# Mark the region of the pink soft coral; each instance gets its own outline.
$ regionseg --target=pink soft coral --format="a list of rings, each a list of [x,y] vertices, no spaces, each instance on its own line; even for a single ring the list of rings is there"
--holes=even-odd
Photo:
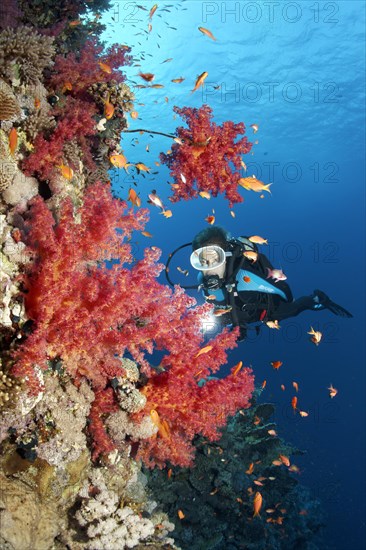
[[[169,167],[171,175],[175,181],[173,186],[174,192],[171,201],[176,202],[182,199],[186,200],[198,196],[198,193],[203,191],[210,192],[214,197],[223,192],[231,205],[244,200],[237,190],[238,182],[240,178],[241,156],[250,152],[252,145],[245,136],[235,142],[237,135],[246,133],[244,123],[235,124],[231,121],[224,122],[220,127],[212,122],[212,110],[207,104],[198,109],[174,107],[174,111],[182,117],[188,124],[188,128],[179,127],[176,134],[181,142],[173,144],[171,154],[161,154],[161,161]]]

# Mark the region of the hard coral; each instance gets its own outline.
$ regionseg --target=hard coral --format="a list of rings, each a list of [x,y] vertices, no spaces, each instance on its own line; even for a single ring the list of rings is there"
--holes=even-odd
[[[11,87],[4,82],[4,81],[0,79],[0,121],[16,119],[20,115],[20,111],[19,104],[17,100],[12,91]]]
[[[44,69],[52,64],[52,61],[55,51],[53,44],[53,38],[41,35],[33,27],[21,26],[15,29],[8,28],[0,33],[0,76],[9,83],[18,83],[18,79],[21,84],[36,84],[43,80],[42,74]]]
[[[206,191],[216,196],[220,193],[225,193],[225,197],[231,205],[243,201],[242,196],[238,193],[237,188],[240,177],[241,155],[246,154],[251,150],[252,145],[245,136],[235,142],[237,135],[246,133],[244,123],[235,124],[231,121],[224,122],[220,127],[212,122],[212,110],[207,104],[198,109],[174,107],[174,111],[182,117],[188,124],[188,128],[179,127],[176,132],[180,143],[174,143],[170,154],[160,154],[161,161],[169,167],[171,175],[174,179],[174,193],[170,200],[176,202],[182,199],[187,200],[198,196],[199,192]],[[234,172],[231,165],[237,170]],[[184,174],[184,182],[181,175]]]

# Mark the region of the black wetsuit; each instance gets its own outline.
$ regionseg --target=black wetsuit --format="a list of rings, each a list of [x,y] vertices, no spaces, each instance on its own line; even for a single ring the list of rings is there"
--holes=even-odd
[[[243,259],[242,254],[236,258],[233,264],[233,273],[230,281],[226,279],[218,294],[218,299],[212,302],[217,308],[235,305],[230,312],[220,316],[220,323],[224,326],[232,324],[242,327],[241,335],[245,338],[246,326],[251,323],[273,321],[280,321],[287,318],[296,316],[306,310],[319,310],[327,308],[336,314],[348,317],[352,316],[349,312],[333,302],[321,291],[315,291],[311,296],[304,296],[294,300],[290,287],[285,281],[275,282],[273,278],[268,278],[268,270],[274,270],[273,266],[265,255],[258,253],[257,261],[253,262],[247,258]],[[240,285],[238,279],[242,274],[241,270],[249,273],[249,279],[251,273],[261,278],[265,285],[275,287],[281,291],[282,296],[273,292],[263,292],[254,290],[237,290],[236,294],[228,291],[226,284],[236,282],[238,287],[243,288],[243,284]],[[208,289],[203,289],[206,297],[213,293]],[[318,297],[323,298],[323,303]]]

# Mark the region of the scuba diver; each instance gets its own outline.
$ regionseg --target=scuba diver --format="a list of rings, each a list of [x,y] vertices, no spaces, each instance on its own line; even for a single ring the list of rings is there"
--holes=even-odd
[[[285,281],[286,277],[281,270],[274,269],[267,257],[259,252],[256,244],[246,237],[231,238],[226,230],[218,226],[210,226],[197,234],[191,243],[181,246],[169,256],[166,268],[166,275],[169,283],[173,285],[168,274],[170,261],[175,252],[186,246],[192,245],[191,264],[198,272],[198,285],[182,287],[184,288],[196,288],[203,291],[205,298],[215,306],[214,314],[223,326],[240,326],[239,342],[246,338],[248,325],[259,322],[256,327],[257,335],[261,323],[267,323],[274,328],[278,328],[278,322],[289,317],[293,317],[306,310],[317,311],[327,309],[336,315],[347,317],[352,317],[351,313],[334,302],[321,290],[315,290],[311,296],[305,296],[294,300],[290,287]]]

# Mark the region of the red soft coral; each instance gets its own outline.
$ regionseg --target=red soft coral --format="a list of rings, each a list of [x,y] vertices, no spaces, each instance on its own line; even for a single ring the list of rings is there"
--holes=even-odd
[[[92,459],[95,460],[101,455],[106,457],[117,448],[107,433],[103,421],[103,417],[113,412],[116,412],[119,408],[112,388],[105,388],[107,389],[95,392],[95,398],[91,406],[89,417],[89,422],[88,431],[92,438],[92,446],[93,448]]]
[[[27,175],[36,175],[43,180],[48,180],[52,178],[58,165],[62,163],[63,149],[65,143],[74,139],[80,142],[81,147],[88,149],[85,139],[96,134],[95,121],[93,117],[98,110],[94,104],[81,101],[68,96],[64,105],[56,127],[52,134],[46,139],[43,134],[38,134],[34,142],[34,151],[23,162],[22,168]],[[96,165],[94,163],[87,168],[94,169]],[[86,160],[90,159],[90,155],[86,154]]]
[[[227,359],[226,349],[236,346],[236,332],[224,332],[208,343],[210,349],[205,353],[199,355],[200,338],[194,336],[199,334],[199,330],[193,331],[194,322],[192,316],[196,314],[198,308],[189,315],[191,319],[185,319],[186,327],[181,329],[171,343],[164,344],[172,352],[165,356],[161,364],[167,371],[162,374],[152,376],[143,391],[147,398],[146,411],[157,411],[163,426],[156,437],[140,442],[138,457],[143,459],[146,465],[163,467],[168,460],[173,464],[183,466],[191,466],[194,454],[193,438],[200,433],[212,441],[221,438],[217,428],[226,424],[227,417],[234,414],[240,408],[248,407],[254,384],[250,369],[244,368],[237,374],[232,374],[221,380],[209,379],[202,388],[198,387],[198,381],[215,373]]]
[[[17,354],[19,359],[13,371],[28,378],[28,385],[34,392],[40,383],[34,373],[34,365],[47,369],[47,359],[61,358],[65,367],[75,380],[85,375],[95,388],[103,388],[109,378],[120,372],[120,364],[114,355],[124,349],[123,343],[127,346],[126,337],[120,338],[122,332],[118,327],[129,323],[134,324],[135,306],[127,308],[130,271],[122,265],[132,261],[130,245],[122,241],[130,236],[132,229],[142,229],[147,217],[147,210],[127,211],[125,202],[111,198],[109,187],[98,183],[88,188],[83,205],[78,214],[79,222],[75,221],[71,200],[65,200],[60,211],[60,219],[57,225],[47,206],[40,197],[35,198],[32,203],[27,240],[33,250],[35,261],[28,275],[25,303],[28,316],[35,322],[35,329]],[[108,269],[103,262],[116,257],[121,262]]]
[[[160,154],[162,163],[167,164],[174,179],[174,193],[170,201],[176,202],[182,199],[186,200],[198,196],[198,193],[204,191],[209,192],[214,196],[220,193],[224,193],[231,206],[235,203],[242,202],[243,198],[237,191],[238,182],[241,176],[239,172],[241,165],[241,155],[246,154],[251,150],[252,145],[245,136],[235,142],[237,135],[246,133],[244,123],[235,124],[231,121],[224,122],[220,127],[212,122],[212,110],[207,104],[198,109],[174,107],[174,111],[182,117],[188,124],[188,128],[179,127],[176,132],[180,142],[173,144],[171,154]]]
[[[68,81],[72,86],[71,95],[79,95],[87,90],[90,85],[99,82],[108,82],[113,80],[117,83],[124,82],[125,76],[118,68],[132,63],[132,58],[127,53],[131,50],[126,46],[113,44],[102,54],[104,48],[91,39],[84,47],[78,55],[71,51],[67,56],[57,55],[55,63],[53,73],[48,84],[56,90],[61,90]],[[101,68],[100,63],[107,65],[110,69],[109,73]]]
[[[195,300],[178,287],[173,291],[156,280],[164,266],[156,263],[161,252],[154,247],[145,249],[143,258],[129,268],[125,265],[132,262],[130,245],[126,241],[134,229],[142,229],[147,216],[146,210],[127,210],[125,202],[112,198],[108,185],[97,183],[87,189],[83,205],[76,213],[70,200],[66,199],[61,205],[57,222],[40,196],[32,200],[27,239],[32,248],[34,260],[26,281],[25,307],[28,315],[34,322],[33,331],[15,354],[14,375],[26,378],[29,391],[36,393],[41,387],[37,369],[47,370],[50,360],[58,359],[76,384],[85,377],[97,395],[92,407],[90,432],[94,439],[94,458],[108,453],[115,448],[104,428],[103,416],[114,411],[113,391],[109,386],[112,379],[123,375],[120,358],[128,351],[149,378],[143,390],[147,398],[147,405],[140,417],[156,408],[169,431],[168,439],[159,437],[141,443],[140,456],[148,464],[162,465],[168,460],[175,464],[186,465],[191,463],[193,455],[192,439],[199,433],[213,440],[219,437],[217,429],[239,408],[247,406],[253,386],[253,379],[247,370],[222,380],[211,380],[201,389],[196,381],[215,373],[227,359],[226,349],[236,346],[236,332],[224,332],[211,341],[203,353],[199,353],[203,340],[201,328],[202,318],[212,309],[209,304],[194,308]],[[152,353],[156,348],[166,353],[160,363],[165,372],[158,376],[146,360],[145,353]],[[117,260],[107,267],[105,260]]]

